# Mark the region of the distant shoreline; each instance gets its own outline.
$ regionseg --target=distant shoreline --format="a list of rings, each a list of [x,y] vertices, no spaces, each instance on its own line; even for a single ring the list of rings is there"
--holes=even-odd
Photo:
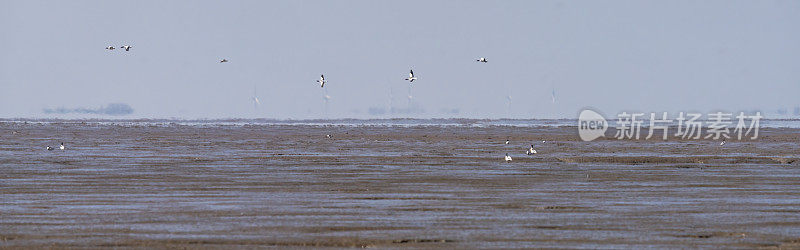
[[[84,119],[67,119],[49,118],[45,119],[23,118],[0,118],[0,123],[94,123],[106,125],[135,126],[147,126],[151,125],[160,126],[178,125],[187,126],[234,126],[257,125],[291,125],[324,126],[389,126],[422,127],[429,126],[438,127],[445,126],[468,127],[490,127],[494,126],[521,127],[564,127],[568,128],[577,127],[577,119],[483,119],[461,118],[432,118],[428,119],[416,118],[355,119],[346,118],[340,119],[269,119],[263,118],[249,119],[241,118],[219,119],[103,119],[96,118]],[[760,128],[800,128],[800,119],[795,118],[791,119],[761,119]],[[644,120],[642,128],[649,128],[649,120]],[[677,127],[677,123],[668,124],[669,128]],[[609,119],[611,127],[615,126],[614,121]],[[702,121],[704,129],[708,121]],[[736,125],[734,120],[731,128]]]

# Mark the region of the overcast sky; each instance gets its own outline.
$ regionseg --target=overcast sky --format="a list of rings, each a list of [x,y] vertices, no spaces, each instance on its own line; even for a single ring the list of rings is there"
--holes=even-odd
[[[549,117],[575,118],[582,107],[593,107],[610,115],[622,110],[649,112],[674,111],[724,111],[793,109],[800,101],[800,1],[356,1],[62,1],[0,0],[0,117],[73,117],[77,115],[45,114],[44,108],[97,108],[113,103],[128,103],[135,113],[121,118],[315,118],[374,117],[369,110],[408,109],[407,71],[413,68],[419,79],[413,83],[412,104],[417,113],[390,115],[396,117],[544,118]],[[326,115],[323,91],[314,80],[325,73],[330,101]],[[107,46],[132,45],[131,51],[103,49]],[[252,99],[254,87],[262,105],[255,110]],[[474,61],[486,56],[488,64]],[[106,117],[94,114],[79,117]],[[556,102],[550,99],[555,90]]]

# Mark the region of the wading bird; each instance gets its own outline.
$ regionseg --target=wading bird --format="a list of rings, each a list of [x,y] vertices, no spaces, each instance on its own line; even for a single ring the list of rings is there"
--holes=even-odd
[[[530,155],[537,154],[537,152],[533,147],[533,145],[531,145],[531,146],[526,152],[527,155]]]

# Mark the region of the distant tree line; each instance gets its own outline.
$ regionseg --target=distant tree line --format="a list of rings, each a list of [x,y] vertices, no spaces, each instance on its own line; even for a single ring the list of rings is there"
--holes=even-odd
[[[66,114],[70,113],[87,114],[117,115],[127,115],[132,114],[134,110],[130,105],[122,103],[113,103],[96,109],[86,108],[77,108],[71,109],[62,107],[53,109],[46,108],[42,111],[47,114]]]

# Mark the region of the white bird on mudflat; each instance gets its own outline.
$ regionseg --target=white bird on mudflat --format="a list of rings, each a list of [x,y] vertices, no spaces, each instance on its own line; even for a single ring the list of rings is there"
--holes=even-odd
[[[53,148],[49,146],[48,147],[47,145],[46,150],[50,151],[54,149],[55,148]]]
[[[129,51],[132,47],[133,46],[126,45],[119,47],[125,49],[125,51]]]
[[[332,138],[332,135],[328,134],[327,133],[326,138]]]
[[[506,153],[505,158],[504,158],[506,162],[511,162],[512,160],[511,156],[508,155],[508,153]]]
[[[510,140],[506,140],[505,143],[505,144],[509,144],[510,142]]]
[[[413,81],[418,79],[415,77],[414,76],[413,70],[411,70],[410,69],[409,78],[404,79],[410,81],[408,82],[413,82]]]
[[[110,50],[114,50],[115,48],[113,46],[109,46],[104,49]]]
[[[325,77],[324,79],[324,74],[321,74],[320,79],[315,82],[318,82],[320,85],[320,87],[324,87],[324,85],[326,82]]]
[[[482,58],[480,58],[475,61],[486,63],[488,62],[486,58],[480,57]]]
[[[723,141],[718,145],[723,146],[726,142],[726,141],[724,138]]]
[[[65,150],[65,147],[63,142],[61,142],[59,149],[61,150]]]
[[[537,154],[537,152],[533,147],[533,145],[531,145],[531,146],[526,152],[527,155],[530,155]]]

